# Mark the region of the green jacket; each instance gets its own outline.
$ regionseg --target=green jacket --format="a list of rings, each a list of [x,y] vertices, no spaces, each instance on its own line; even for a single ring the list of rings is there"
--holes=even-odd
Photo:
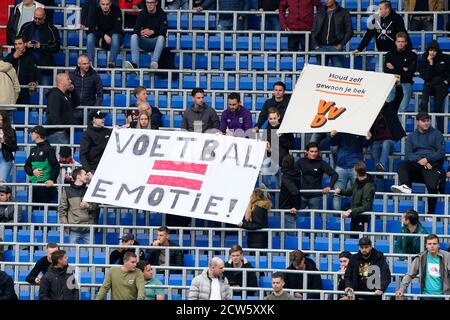
[[[30,150],[30,154],[27,159],[24,168],[26,173],[30,176],[29,180],[33,183],[42,183],[48,180],[52,180],[55,184],[56,183],[59,173],[60,166],[56,157],[55,151],[47,141],[42,141],[44,142],[37,143],[37,145]],[[33,175],[33,170],[40,168],[42,172],[42,176],[38,178]]]
[[[416,254],[420,253],[421,237],[405,237],[399,236],[396,240],[394,249],[394,253],[411,254]],[[429,234],[429,232],[424,228],[420,222],[419,222],[414,233],[415,234]],[[401,233],[410,233],[408,228],[404,225],[401,229]]]
[[[353,182],[352,187],[346,190],[341,191],[341,195],[346,196],[351,196],[351,209],[352,211],[351,216],[354,217],[362,213],[373,210],[373,205],[375,192],[375,188],[372,179],[372,178],[369,174],[366,179],[362,180],[361,181],[357,179]]]

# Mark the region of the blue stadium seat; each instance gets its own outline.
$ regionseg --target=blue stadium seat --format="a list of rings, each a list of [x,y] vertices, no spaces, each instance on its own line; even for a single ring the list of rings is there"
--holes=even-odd
[[[100,251],[95,251],[94,254],[93,259],[93,263],[96,264],[106,264],[106,252]]]
[[[264,288],[272,288],[272,281],[270,276],[261,276],[259,280],[259,287]]]
[[[334,286],[333,281],[332,279],[322,279],[322,284],[323,290],[334,290]]]
[[[34,262],[36,262],[40,259],[45,256],[45,251],[43,250],[36,250],[35,252],[34,250],[33,261]]]
[[[30,261],[30,257],[29,253],[31,253],[27,250],[19,250],[19,262],[28,262]]]

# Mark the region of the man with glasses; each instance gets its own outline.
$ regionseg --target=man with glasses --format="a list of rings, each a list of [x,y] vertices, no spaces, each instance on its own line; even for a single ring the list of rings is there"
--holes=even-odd
[[[146,52],[152,51],[150,68],[155,70],[158,69],[158,63],[163,50],[166,44],[167,24],[167,16],[163,9],[157,7],[158,1],[154,0],[145,0],[146,8],[139,13],[131,40],[132,61],[125,61],[125,68],[135,68],[139,67],[140,49]]]

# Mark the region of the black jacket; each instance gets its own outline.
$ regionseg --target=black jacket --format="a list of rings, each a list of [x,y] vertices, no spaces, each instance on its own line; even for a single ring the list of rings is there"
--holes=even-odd
[[[437,41],[432,39],[429,44],[427,49],[424,53],[419,63],[419,67],[420,77],[424,79],[426,85],[435,85],[441,83],[445,80],[450,84],[450,61],[449,56],[443,53],[442,52]],[[436,57],[433,60],[433,65],[430,65],[427,59],[428,55],[428,50],[431,45],[438,48]]]
[[[352,38],[353,34],[352,22],[350,14],[348,10],[337,5],[337,7],[332,15],[332,21],[334,21],[334,26],[329,29],[334,30],[334,34],[329,35],[330,45],[335,45],[340,44],[343,48],[348,41]],[[327,34],[329,27],[324,23],[327,19],[327,9],[328,8],[324,7],[319,8],[315,17],[312,32],[312,36],[317,46],[323,45],[322,41],[322,37],[323,33]],[[335,41],[331,41],[332,38]]]
[[[288,209],[295,208],[299,210],[301,206],[300,182],[300,171],[295,168],[281,168],[282,173],[280,190],[279,199],[279,205],[280,209]]]
[[[0,301],[13,300],[18,300],[14,287],[14,283],[13,279],[9,276],[4,271],[0,271]]]
[[[123,259],[126,252],[130,252],[135,253],[135,249],[131,248],[126,248],[120,252],[117,249],[111,252],[110,256],[110,260],[109,263],[111,264],[115,264],[117,263],[121,265],[123,264]],[[145,259],[145,255],[144,251],[140,249],[139,254],[138,261],[143,260]],[[134,245],[138,246],[140,245],[138,241],[136,240],[135,239],[134,244]]]
[[[280,0],[258,0],[257,9],[262,9],[265,11],[274,11],[278,9],[279,8]],[[267,15],[266,18],[267,20]]]
[[[48,260],[47,256],[44,256],[38,260],[26,278],[26,282],[27,282],[33,285],[35,284],[35,280],[41,272],[44,276],[48,269],[51,264]]]
[[[285,273],[285,287],[283,288],[290,289],[300,289],[317,290],[321,290],[323,289],[321,276],[318,274],[308,274],[307,279],[307,288],[303,288],[303,273]],[[311,259],[306,257],[305,260],[306,267],[305,270],[308,271],[318,271],[315,262]],[[308,298],[316,299],[320,299],[320,294],[307,294]],[[291,263],[287,269],[288,270],[296,270],[292,263]]]
[[[263,124],[267,121],[268,115],[268,109],[273,107],[277,108],[280,113],[280,120],[281,122],[283,118],[290,100],[290,95],[286,94],[281,102],[277,102],[274,97],[272,97],[266,100],[260,113],[258,117],[258,120],[256,124],[256,127],[261,128]]]
[[[358,47],[358,51],[363,51],[367,46],[373,38],[375,38],[376,48],[380,51],[391,51],[395,50],[395,35],[399,32],[403,32],[407,33],[407,30],[405,28],[403,18],[394,11],[396,10],[391,10],[391,12],[388,16],[380,18],[379,21],[375,21],[375,17],[370,23],[375,27],[367,29],[365,34]],[[412,49],[411,43],[412,43],[408,35],[407,44],[407,49]]]
[[[83,106],[101,106],[103,102],[103,85],[99,75],[97,73],[91,66],[87,73],[83,76],[81,75],[80,68],[77,66],[74,72],[69,73],[69,76],[73,84],[80,101],[79,104]]]
[[[30,154],[27,159],[25,163],[24,168],[26,174],[30,176],[30,182],[44,182],[49,179],[56,183],[59,174],[60,166],[58,161],[56,158],[55,151],[51,145],[46,141],[42,141],[30,150]],[[42,169],[43,173],[42,177],[38,178],[33,176],[33,170],[37,168]]]
[[[89,126],[83,134],[80,144],[80,160],[83,167],[88,172],[95,171],[99,163],[107,144],[112,131],[105,127],[97,127]]]
[[[13,161],[15,158],[14,154],[17,149],[18,149],[17,145],[17,141],[16,132],[14,129],[10,129],[13,130],[7,136],[4,132],[4,141],[1,145],[1,151],[5,161]]]
[[[385,57],[384,68],[385,73],[400,75],[400,83],[414,83],[413,78],[417,68],[417,56],[414,52],[409,49],[405,49],[404,51],[399,52],[396,48],[395,50],[388,52]],[[394,67],[394,69],[387,68],[387,63],[391,63]],[[404,68],[408,69],[405,72]]]
[[[74,110],[80,103],[78,94],[75,90],[69,93],[63,93],[59,88],[53,87],[47,94],[47,104],[46,113],[47,117],[46,121],[46,125],[70,125],[74,124]],[[48,135],[57,131],[60,131],[64,129],[53,128],[46,131]]]
[[[106,34],[110,36],[114,34],[123,34],[123,30],[122,13],[119,7],[112,5],[109,15],[105,15],[100,7],[97,7],[95,11],[95,19],[94,24],[92,27],[93,31],[92,31],[95,35],[97,39],[104,38],[102,37]]]
[[[182,251],[180,250],[174,249],[169,251],[169,266],[184,266],[184,256]],[[150,249],[150,252],[148,261],[149,261],[151,265],[155,265],[159,266],[160,265],[159,261],[159,257],[161,253],[164,249]],[[172,247],[177,247],[177,245],[169,240],[169,246]]]
[[[253,211],[252,216],[252,221],[247,221],[244,219],[242,227],[248,230],[256,230],[266,228],[268,227],[268,211],[267,207],[263,207],[257,205]],[[268,235],[267,231],[256,231],[254,232],[247,232],[247,246],[250,248],[268,248]]]
[[[148,38],[155,38],[161,35],[166,37],[167,33],[167,16],[163,9],[157,8],[155,13],[149,13],[146,8],[139,12],[136,23],[133,33],[140,35],[140,31],[147,28],[156,32]]]
[[[278,143],[279,144],[278,149],[272,143],[272,134],[275,134],[281,125],[273,126],[269,123],[266,129],[267,136],[267,140],[271,145],[272,151],[267,153],[269,157],[276,159],[276,154],[278,154],[279,164],[281,164],[284,157],[289,154],[289,150],[294,149],[295,142],[293,133],[284,133],[279,136],[275,136],[278,137]],[[272,153],[274,154],[272,157]]]
[[[40,49],[29,48],[30,52],[37,50],[40,54],[40,61],[37,61],[38,65],[43,66],[54,66],[54,55],[60,51],[60,38],[59,33],[55,26],[46,21],[43,25],[38,26],[32,21],[23,25],[20,31],[20,35],[24,37],[27,42],[31,40],[36,28],[39,32]]]
[[[5,61],[11,63],[16,71],[20,85],[27,85],[31,82],[38,82],[38,71],[36,62],[33,55],[27,50],[26,50],[23,55],[16,59],[13,55],[14,51],[8,54],[4,60]]]
[[[363,257],[360,251],[351,257],[345,274],[345,288],[349,287],[356,291],[371,291],[373,292],[377,289],[385,292],[391,280],[391,274],[389,267],[383,254],[374,248],[372,248],[371,254],[367,257]],[[370,289],[367,286],[367,282],[371,273],[369,271],[369,266],[377,266],[380,271],[380,288]],[[365,299],[369,299],[367,295]],[[371,281],[372,284],[375,281]]]
[[[49,268],[45,275],[42,277],[41,282],[39,288],[39,300],[79,300],[79,291],[76,287],[75,282],[76,280],[72,274],[67,273],[68,265],[61,269],[59,268],[55,268],[52,264]]]
[[[326,162],[320,158],[313,160],[311,160],[306,157],[299,159],[296,163],[296,168],[300,169],[301,175],[301,189],[323,189],[323,177],[325,173],[330,177],[330,181],[328,185],[332,189],[338,178],[338,175],[334,169]],[[320,193],[306,193],[301,196],[306,198],[310,198],[317,197],[323,195]]]
[[[99,6],[98,0],[85,0],[82,6],[80,19],[80,23],[86,27],[90,29],[94,27],[95,23],[96,15],[96,9],[100,7]]]
[[[243,272],[241,271],[228,270],[224,272],[224,278],[225,276],[228,280],[230,286],[236,286],[243,287]],[[246,273],[247,277],[246,287],[259,287],[257,279],[256,272],[248,272]],[[242,267],[240,268],[253,268],[252,264],[249,262],[244,258]],[[233,265],[231,260],[225,263],[225,268],[233,268]]]

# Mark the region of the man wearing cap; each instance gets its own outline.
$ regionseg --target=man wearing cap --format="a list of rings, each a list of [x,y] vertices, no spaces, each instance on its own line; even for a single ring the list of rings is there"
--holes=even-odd
[[[25,172],[30,176],[29,181],[32,183],[44,183],[45,187],[32,187],[32,202],[37,203],[50,203],[57,190],[52,186],[57,180],[60,167],[55,154],[55,151],[49,143],[44,138],[46,133],[44,128],[42,126],[38,125],[31,130],[32,136],[31,134],[32,141],[36,143],[36,146],[32,148],[24,166]]]
[[[444,138],[441,132],[430,125],[430,117],[427,112],[421,111],[416,115],[416,121],[417,129],[408,135],[406,141],[405,160],[400,163],[397,169],[400,185],[394,185],[390,188],[393,192],[410,194],[412,192],[411,187],[412,182],[417,182],[424,183],[429,194],[438,194],[441,181],[445,175],[443,172],[443,164],[445,156],[445,143]],[[435,214],[437,198],[428,197],[428,214]]]
[[[355,298],[358,300],[382,300],[382,296],[391,281],[391,274],[389,267],[383,254],[374,248],[373,249],[371,239],[364,237],[359,240],[359,246],[360,250],[350,258],[344,277],[345,281],[345,291],[347,292],[359,291],[372,292],[376,295],[360,295]]]
[[[10,204],[11,205],[2,205],[0,204],[0,223],[13,222],[14,220],[14,205]],[[15,199],[11,197],[11,189],[9,186],[1,185],[0,188],[0,203],[6,202],[13,202],[16,200]],[[18,217],[18,221],[20,221],[20,217]]]
[[[140,245],[138,241],[137,241],[132,233],[126,233],[119,239],[121,243],[118,248],[111,252],[110,257],[110,264],[123,264],[124,260],[124,255],[128,252],[132,252],[133,254],[136,250],[129,246],[138,246]],[[139,252],[139,260],[144,260],[145,255],[144,251],[140,249]]]
[[[70,147],[66,146],[62,146],[60,147],[59,156],[59,164],[62,165],[71,165],[69,166],[61,166],[61,172],[58,178],[58,183],[61,184],[66,183],[64,184],[69,184],[73,182],[72,176],[72,172],[75,167],[77,167],[81,166],[81,164],[73,159],[72,153],[72,149]]]

